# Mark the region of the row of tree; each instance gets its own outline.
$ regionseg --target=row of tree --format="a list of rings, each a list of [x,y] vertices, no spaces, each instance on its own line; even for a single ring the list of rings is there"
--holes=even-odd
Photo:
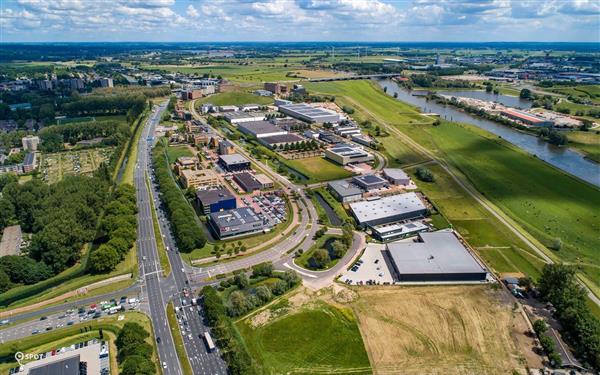
[[[319,143],[313,139],[308,141],[302,141],[298,142],[275,145],[274,149],[282,151],[309,151],[318,150],[320,147]]]
[[[215,339],[223,358],[227,362],[229,372],[233,375],[250,375],[259,373],[245,345],[233,323],[227,313],[227,311],[222,299],[214,288],[210,286],[205,286],[202,290],[202,301],[208,325],[212,328],[211,332]]]
[[[120,375],[152,375],[156,374],[156,367],[152,359],[153,353],[153,346],[145,341],[150,335],[140,324],[132,322],[126,322],[116,338],[117,353],[117,359],[122,369]]]
[[[164,147],[162,143],[158,143],[153,150],[153,166],[160,190],[161,202],[165,207],[179,250],[186,253],[198,248],[202,248],[206,243],[206,238],[204,233],[195,220],[195,212],[185,199],[176,183],[170,173],[168,161],[164,151]]]
[[[41,129],[38,134],[41,140],[40,149],[45,152],[55,152],[64,150],[64,143],[68,143],[74,145],[78,142],[84,140],[90,140],[94,138],[104,138],[98,146],[116,146],[125,142],[131,135],[131,131],[127,123],[111,120],[95,121],[48,126]]]
[[[534,322],[533,326],[534,330],[538,337],[541,345],[548,357],[552,365],[559,368],[562,364],[562,359],[559,354],[556,350],[556,346],[554,342],[551,337],[546,334],[548,327],[544,320],[539,319]]]
[[[124,259],[135,241],[136,237],[137,224],[136,215],[137,211],[135,190],[133,186],[126,184],[118,187],[113,193],[112,200],[106,206],[100,227],[103,235],[99,240],[103,242],[100,246],[91,253],[90,257],[89,268],[92,273],[106,273],[114,270],[118,263]]]
[[[586,303],[586,290],[581,287],[577,281],[575,269],[570,266],[559,264],[549,264],[544,267],[538,286],[542,299],[551,303],[557,311],[555,315],[561,324],[562,328],[562,335],[570,344],[575,351],[577,357],[583,364],[596,370],[600,370],[600,321],[591,312]]]
[[[75,97],[72,101],[62,104],[61,108],[61,112],[67,115],[74,116],[109,115],[122,114],[126,114],[133,119],[137,118],[143,111],[146,106],[146,96],[139,94],[121,94],[117,95],[94,95]]]
[[[548,143],[560,146],[568,144],[568,138],[566,134],[560,132],[555,129],[547,128],[540,128],[538,133],[540,137],[546,139]]]

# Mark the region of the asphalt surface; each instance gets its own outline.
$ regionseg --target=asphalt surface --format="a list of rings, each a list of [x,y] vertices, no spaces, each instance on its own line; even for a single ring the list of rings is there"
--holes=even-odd
[[[148,312],[152,322],[154,333],[157,343],[159,361],[165,375],[183,375],[166,315],[166,305],[169,298],[164,296],[161,287],[161,278],[162,274],[154,231],[149,192],[146,183],[146,172],[150,165],[148,137],[152,134],[151,130],[158,124],[168,103],[164,102],[150,116],[139,140],[137,162],[134,175],[134,183],[136,190],[138,214],[137,248],[138,256],[138,263],[141,277],[144,281],[143,298],[147,298]]]

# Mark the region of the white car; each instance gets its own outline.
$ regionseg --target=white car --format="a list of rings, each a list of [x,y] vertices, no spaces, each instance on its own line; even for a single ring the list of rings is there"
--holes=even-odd
[[[162,363],[164,369],[168,368],[167,367],[167,363],[165,362]]]

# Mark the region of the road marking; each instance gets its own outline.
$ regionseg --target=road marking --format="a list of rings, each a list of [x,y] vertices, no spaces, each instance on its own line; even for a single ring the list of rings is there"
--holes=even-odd
[[[317,276],[301,271],[293,267],[291,267],[287,262],[283,264],[285,267],[295,271],[300,274],[304,275],[308,277],[315,278],[317,278]]]

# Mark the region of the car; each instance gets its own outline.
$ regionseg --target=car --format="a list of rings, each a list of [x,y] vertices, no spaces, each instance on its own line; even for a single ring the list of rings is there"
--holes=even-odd
[[[41,318],[40,316],[40,321],[43,321],[48,319],[48,317],[46,316],[42,316]]]
[[[157,343],[161,344],[159,343],[161,343],[161,338],[159,337],[156,338]]]
[[[162,363],[164,369],[168,368],[167,367],[167,363],[165,362]]]
[[[3,319],[5,320],[0,321],[0,325],[5,325],[9,323],[9,320],[7,319]]]
[[[68,323],[67,321],[67,326],[70,326],[74,324],[74,321],[69,321]]]
[[[46,327],[46,331],[50,331],[54,328],[50,326],[48,327]]]
[[[39,332],[39,330],[35,329],[37,330],[34,330],[32,331],[32,335],[38,334]]]
[[[80,307],[78,310],[79,315],[80,314],[85,313],[85,311],[86,311],[84,307]]]

